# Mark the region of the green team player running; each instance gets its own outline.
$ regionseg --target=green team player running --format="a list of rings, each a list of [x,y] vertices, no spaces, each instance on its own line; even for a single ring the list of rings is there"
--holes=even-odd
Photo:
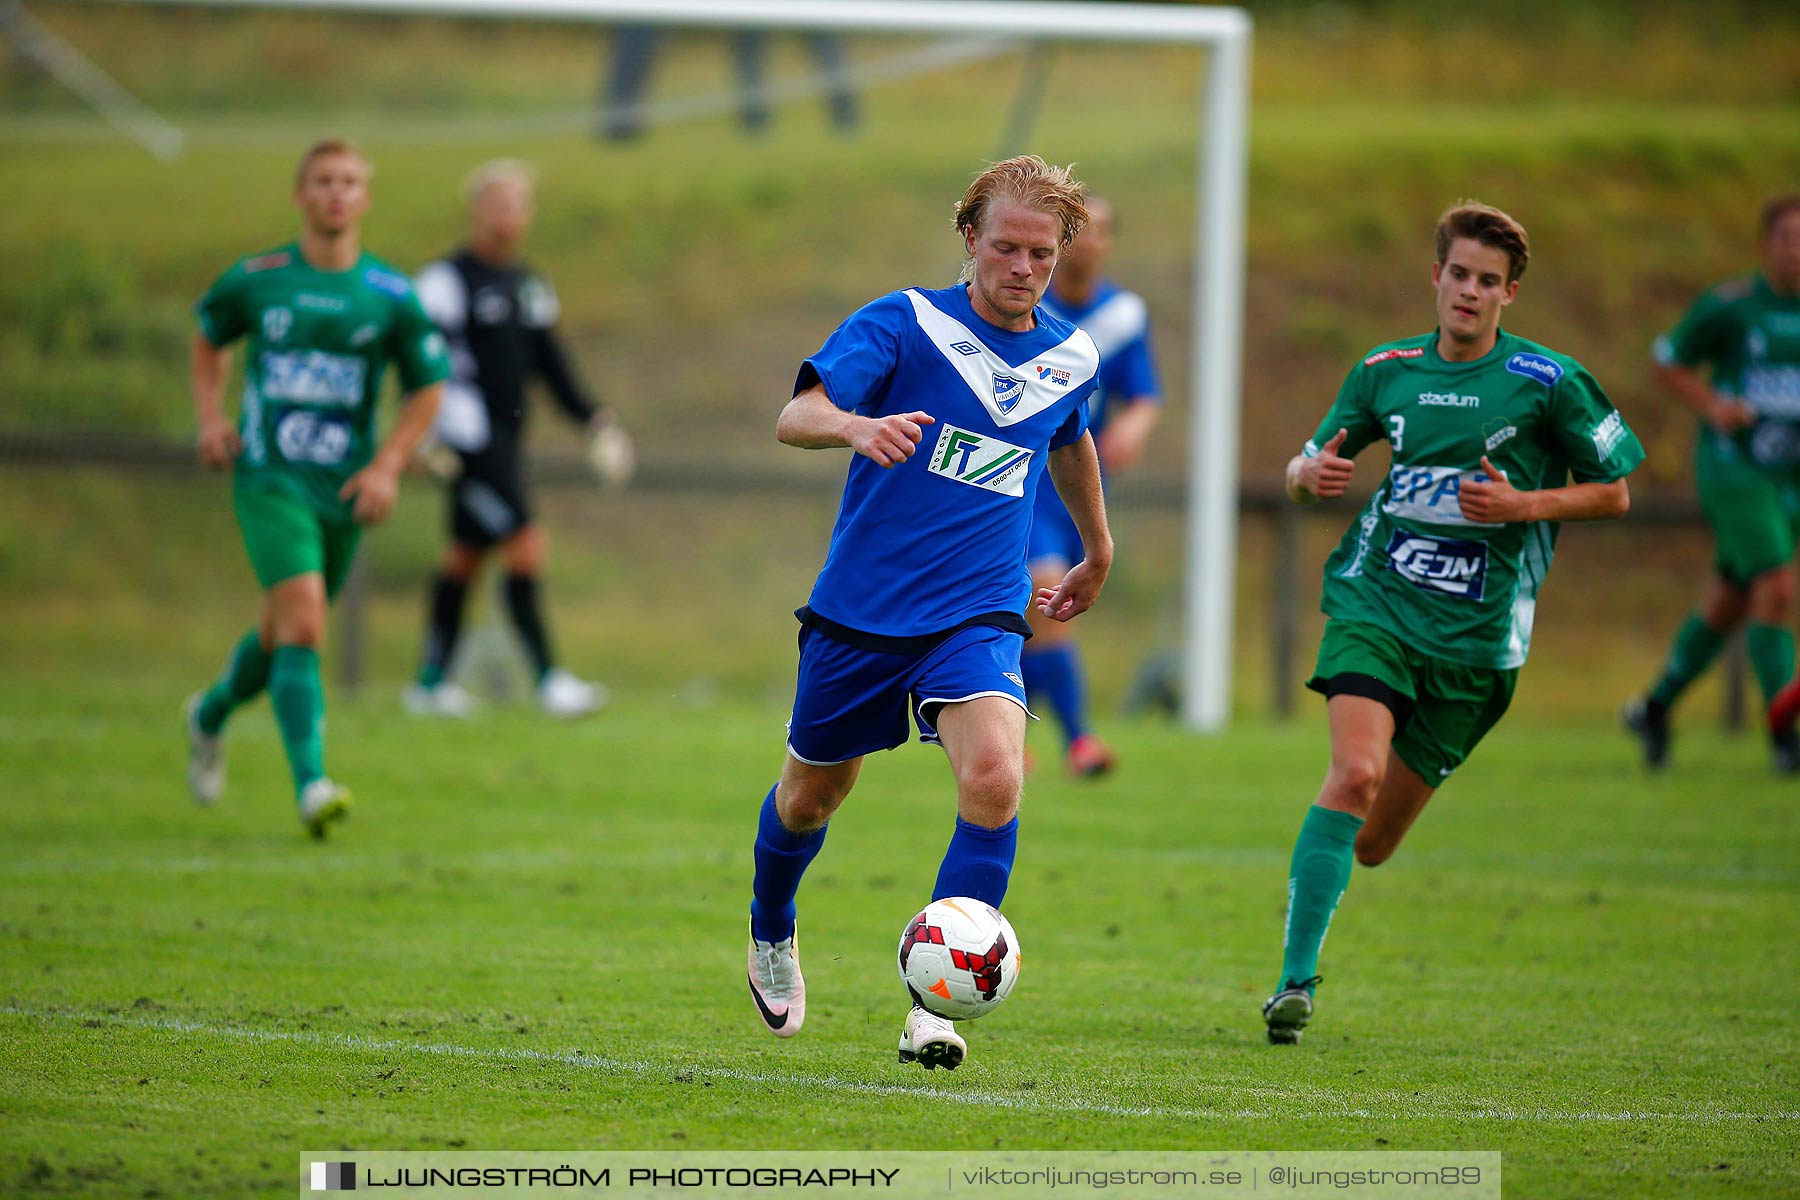
[[[1656,341],[1653,353],[1658,381],[1701,419],[1695,450],[1697,491],[1716,540],[1715,570],[1698,607],[1678,629],[1660,677],[1647,693],[1627,704],[1622,719],[1641,742],[1647,765],[1654,769],[1666,763],[1670,741],[1670,710],[1683,691],[1711,664],[1734,628],[1746,623],[1745,646],[1766,706],[1795,671],[1795,645],[1792,626],[1796,581],[1794,561],[1800,524],[1800,193],[1774,198],[1763,207],[1759,228],[1760,270],[1721,284],[1702,294],[1675,328]],[[1800,744],[1790,714],[1771,723],[1772,762],[1783,774],[1800,770]]]
[[[1312,1015],[1319,952],[1355,860],[1372,867],[1388,860],[1432,796],[1505,712],[1529,646],[1535,602],[1550,563],[1560,521],[1618,518],[1629,509],[1626,475],[1643,460],[1642,446],[1592,376],[1573,359],[1499,329],[1500,315],[1516,296],[1528,259],[1528,238],[1519,223],[1493,207],[1465,201],[1438,219],[1433,276],[1438,326],[1433,332],[1375,347],[1351,370],[1318,431],[1286,468],[1287,491],[1301,505],[1344,495],[1358,452],[1381,438],[1390,443],[1390,472],[1326,563],[1322,607],[1328,618],[1310,688],[1326,695],[1332,752],[1324,784],[1304,820],[1291,859],[1282,976],[1262,1010],[1270,1042],[1295,1043]]]
[[[362,527],[385,519],[395,503],[401,469],[432,425],[449,365],[443,339],[424,312],[406,275],[360,249],[359,223],[369,203],[370,166],[356,145],[330,139],[310,147],[297,166],[294,201],[302,216],[302,234],[295,242],[242,259],[216,281],[198,306],[199,331],[192,342],[191,365],[201,463],[214,470],[232,464],[235,514],[264,599],[259,623],[238,641],[219,680],[188,701],[189,783],[197,802],[215,803],[224,783],[222,733],[231,711],[268,689],[293,776],[300,822],[316,837],[348,811],[350,794],[326,775],[323,762],[324,706],[318,659],[327,606],[348,571]],[[385,368],[394,361],[407,402],[389,437],[375,447],[376,407]],[[232,342],[247,338],[242,420],[235,427],[222,412]]]

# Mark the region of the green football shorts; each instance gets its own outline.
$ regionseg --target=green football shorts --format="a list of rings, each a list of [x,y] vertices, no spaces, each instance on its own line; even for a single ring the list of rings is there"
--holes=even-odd
[[[1768,470],[1733,454],[1727,456],[1707,445],[1712,436],[1703,431],[1696,455],[1696,484],[1703,508],[1716,540],[1716,570],[1723,579],[1741,589],[1757,576],[1792,561],[1796,552],[1797,524],[1800,520],[1800,494],[1793,472]]]
[[[1396,730],[1392,746],[1402,761],[1433,787],[1439,786],[1459,767],[1508,708],[1516,685],[1518,669],[1482,668],[1449,662],[1423,653],[1403,639],[1374,624],[1330,618],[1321,641],[1316,669],[1306,686],[1329,697],[1344,694],[1364,696],[1385,703],[1395,715]]]
[[[318,514],[296,489],[285,486],[277,479],[260,478],[253,482],[240,477],[234,481],[233,498],[237,520],[257,579],[264,590],[303,573],[316,572],[323,574],[328,597],[336,594],[350,568],[362,530],[355,522],[330,520]]]

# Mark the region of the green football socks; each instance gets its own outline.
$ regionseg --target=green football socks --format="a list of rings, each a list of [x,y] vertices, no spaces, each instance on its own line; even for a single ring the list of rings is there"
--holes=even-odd
[[[1748,657],[1766,705],[1771,702],[1776,692],[1793,677],[1795,662],[1795,642],[1791,630],[1785,627],[1752,623],[1746,627],[1745,644]]]
[[[202,733],[210,737],[218,736],[233,710],[258,695],[270,683],[271,655],[262,648],[257,631],[252,630],[237,643],[223,673],[204,695],[197,713],[197,722]]]
[[[1303,983],[1316,976],[1318,958],[1333,915],[1348,884],[1352,870],[1354,841],[1365,819],[1347,813],[1314,805],[1307,811],[1291,860],[1282,977],[1275,988],[1278,992],[1291,983]]]
[[[317,651],[299,646],[277,646],[272,657],[269,689],[277,721],[292,772],[297,793],[313,780],[323,776],[324,702]]]
[[[1649,701],[1666,709],[1671,706],[1684,690],[1707,669],[1717,656],[1724,644],[1724,637],[1705,623],[1698,614],[1690,614],[1677,633],[1669,651],[1663,674],[1649,694]]]

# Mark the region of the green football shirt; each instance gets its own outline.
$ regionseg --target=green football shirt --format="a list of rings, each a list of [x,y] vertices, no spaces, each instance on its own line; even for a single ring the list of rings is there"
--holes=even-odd
[[[314,510],[332,519],[349,519],[350,506],[337,498],[344,481],[370,461],[375,451],[377,403],[386,366],[395,363],[402,388],[409,393],[445,379],[451,371],[444,339],[425,313],[407,277],[365,251],[350,270],[329,273],[307,264],[296,242],[242,259],[221,276],[197,305],[201,333],[216,347],[247,337],[241,431],[244,448],[235,467],[242,483],[294,484]]]
[[[1592,376],[1574,360],[1501,330],[1493,351],[1475,362],[1449,363],[1438,354],[1436,332],[1378,346],[1353,368],[1304,453],[1310,457],[1341,428],[1348,432],[1340,453],[1350,458],[1379,438],[1389,442],[1393,460],[1388,475],[1326,563],[1322,608],[1332,618],[1373,623],[1443,660],[1484,668],[1517,668],[1527,658],[1536,600],[1551,561],[1558,527],[1552,522],[1474,523],[1461,514],[1458,491],[1465,480],[1487,478],[1479,463],[1484,453],[1516,488],[1529,491],[1562,486],[1570,475],[1578,482],[1610,482],[1626,476],[1644,457],[1642,446]]]
[[[1800,297],[1780,297],[1759,271],[1718,285],[1702,294],[1674,328],[1656,340],[1652,355],[1663,364],[1690,368],[1711,367],[1710,385],[1721,394],[1745,401],[1757,414],[1756,423],[1732,436],[1721,434],[1702,422],[1699,449],[1726,461],[1741,459],[1775,471],[1800,467]]]

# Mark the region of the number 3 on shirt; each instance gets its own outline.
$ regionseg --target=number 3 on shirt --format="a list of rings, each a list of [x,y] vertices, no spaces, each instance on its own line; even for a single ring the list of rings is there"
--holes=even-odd
[[[1396,452],[1402,450],[1405,422],[1405,417],[1400,415],[1393,415],[1388,418],[1391,427],[1389,438],[1392,448]]]

